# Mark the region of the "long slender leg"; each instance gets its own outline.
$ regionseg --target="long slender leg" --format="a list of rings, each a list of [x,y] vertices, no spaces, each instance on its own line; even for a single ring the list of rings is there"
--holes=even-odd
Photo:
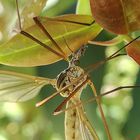
[[[72,85],[76,83],[76,82],[82,78],[82,76],[80,77],[74,81],[70,84],[55,92],[55,93],[48,97],[37,103],[36,106],[37,107],[41,106],[45,103],[46,103],[53,98],[59,94],[64,91]],[[81,90],[79,89],[83,87],[81,86],[84,86],[87,82],[87,80],[85,81],[79,86],[71,93],[70,92],[70,96],[69,96],[59,105],[55,111],[58,111],[56,112],[60,111],[64,104],[68,102],[67,101],[75,95],[76,91]],[[58,112],[57,114],[59,114]]]
[[[81,106],[89,103],[92,102],[96,101],[96,100],[101,98],[102,97],[117,91],[120,90],[134,88],[140,88],[140,85],[135,85],[137,86],[121,86],[113,89],[104,93],[102,93],[97,96],[86,101],[80,102],[75,104],[75,105],[65,109],[60,112],[62,113],[66,111],[77,107],[77,106]]]
[[[116,54],[116,55],[109,59],[107,58],[104,60],[94,64],[95,65],[90,65],[86,70],[85,74],[81,76],[76,80],[71,83],[71,84],[66,86],[60,90],[56,92],[52,95],[37,103],[36,106],[37,107],[41,106],[45,103],[49,101],[51,99],[56,96],[61,92],[62,92],[66,89],[70,87],[70,86],[74,84],[79,80],[81,80],[84,75],[88,74],[92,71],[96,69],[102,65],[108,60],[110,60],[119,56],[124,55],[126,54]],[[68,97],[68,101],[70,98],[72,97]],[[61,112],[63,112],[62,109]],[[67,98],[66,99],[67,101]],[[58,108],[57,109],[58,111]]]
[[[45,34],[52,42],[62,54],[62,56],[63,54],[66,59],[66,56],[64,52],[54,39],[53,39],[47,30],[46,28],[45,30],[45,28],[41,22],[40,23],[39,17],[34,17],[33,19],[38,26]]]
[[[102,116],[104,126],[109,140],[112,140],[111,136],[108,125],[107,126],[107,122],[105,118],[103,110],[101,105],[101,101],[100,98],[97,98],[96,101],[98,105],[101,115],[101,118]],[[88,82],[93,91],[93,92],[96,98],[98,96],[96,90],[96,89],[92,81],[90,79],[89,82]]]
[[[54,50],[39,40],[30,34],[25,31],[22,30],[21,24],[21,20],[19,12],[18,0],[16,0],[17,13],[18,17],[20,32],[21,34],[29,38],[34,41],[38,44],[50,51],[55,54],[63,58],[64,59],[66,59],[66,57],[60,53]]]
[[[98,68],[104,64],[108,61],[109,61],[120,56],[124,56],[128,55],[124,53],[122,54],[117,54],[113,56],[110,56],[105,59],[94,64],[89,65],[85,70],[87,74],[88,74],[94,70]]]
[[[62,56],[63,54],[65,58],[66,57],[65,53],[57,43],[51,36],[47,30],[43,25],[41,22],[39,17],[34,17],[33,19],[34,21],[45,34],[52,42],[62,54]],[[94,19],[91,23],[87,24],[89,23],[82,23],[74,21],[65,20],[55,19],[57,20],[51,19],[53,21],[54,20],[55,21],[66,22],[76,24],[82,25],[89,26],[95,23]],[[68,48],[72,53],[73,51],[71,49],[68,45],[64,37],[64,40]]]

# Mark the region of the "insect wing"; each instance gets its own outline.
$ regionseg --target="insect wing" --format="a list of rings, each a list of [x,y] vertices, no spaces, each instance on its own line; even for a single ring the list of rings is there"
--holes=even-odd
[[[78,107],[77,109],[76,107],[78,116],[77,122],[80,124],[78,125],[80,132],[80,134],[82,138],[82,140],[98,140],[98,137],[95,131],[88,120],[86,115],[82,107]]]
[[[52,82],[53,80],[45,78],[36,77],[34,76],[29,76],[24,74],[14,73],[16,72],[4,71],[0,71],[0,101],[17,102],[23,102],[31,99],[36,96],[39,92],[40,90],[44,85],[51,84],[51,80]]]
[[[98,140],[98,135],[97,137],[96,132],[92,132],[95,131],[90,129],[94,129],[90,126],[92,128],[89,128],[89,121],[87,125],[87,121],[88,121],[82,108],[80,107],[78,107],[67,111],[66,110],[65,117],[65,132],[66,140]],[[72,107],[70,106],[74,106],[74,103],[70,100],[67,104],[67,108]]]
[[[82,138],[82,140],[95,140],[90,132],[90,131],[86,125],[81,119],[79,115],[78,120],[78,122],[80,126],[79,125],[80,129],[79,127],[80,131],[80,134]]]
[[[80,127],[79,129],[80,124],[79,123],[79,119],[77,115],[78,115],[77,112],[76,108],[74,109],[72,109],[65,112],[65,139],[68,140],[83,140],[80,133]],[[70,99],[69,103],[68,101],[66,107],[69,107],[73,105],[73,104]]]

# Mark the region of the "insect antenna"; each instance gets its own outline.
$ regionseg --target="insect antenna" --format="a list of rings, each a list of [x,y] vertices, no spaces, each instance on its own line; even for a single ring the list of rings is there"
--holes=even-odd
[[[63,38],[64,40],[68,49],[70,50],[71,54],[74,54],[74,52],[69,46],[64,36]]]

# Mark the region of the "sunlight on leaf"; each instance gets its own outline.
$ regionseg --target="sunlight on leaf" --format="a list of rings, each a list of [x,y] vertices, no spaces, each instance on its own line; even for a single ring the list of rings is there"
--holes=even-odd
[[[49,17],[47,16],[52,17],[57,16],[61,14],[61,15],[65,13],[73,13],[73,5],[74,7],[77,1],[75,0],[66,0],[68,1],[64,0],[57,0],[57,4],[56,2],[55,4],[51,6],[47,5],[50,3],[47,3],[45,9],[43,11],[43,16],[45,16]],[[52,0],[49,1],[52,3]]]
[[[27,2],[26,1],[25,7],[22,12],[21,15],[21,19],[23,27],[24,30],[26,28],[29,27],[34,24],[33,17],[38,16],[39,16],[39,15],[44,7],[46,3],[46,0],[31,0]]]
[[[78,0],[76,11],[77,14],[90,15],[91,15],[91,12],[89,0]]]

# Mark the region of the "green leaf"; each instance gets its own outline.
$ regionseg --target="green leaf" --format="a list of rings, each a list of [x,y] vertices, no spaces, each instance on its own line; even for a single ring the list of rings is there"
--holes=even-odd
[[[77,14],[90,15],[91,15],[90,3],[89,0],[78,0],[76,11]]]
[[[9,1],[0,1],[0,33],[0,43],[5,41],[9,39],[11,37],[11,33],[16,29],[20,29],[19,28],[18,24],[19,25],[18,21],[16,21],[17,17],[16,5],[15,1],[17,0],[13,0]],[[22,20],[22,25],[23,29],[24,29],[34,24],[34,22],[32,18],[34,16],[38,16],[42,10],[45,5],[46,1],[47,0],[32,0],[28,1],[22,0],[23,1],[18,0],[19,6],[20,16]]]
[[[75,52],[78,49],[84,45],[90,40],[95,38],[99,33],[101,30],[100,26],[94,23],[94,19],[90,16],[82,15],[64,15],[64,16],[53,18],[40,18],[41,23],[50,34],[53,39],[54,39],[64,52],[67,57],[72,53],[71,50]],[[53,53],[29,38],[20,34],[17,34],[17,35],[7,42],[0,47],[0,63],[3,64],[13,66],[31,67],[32,66],[47,65],[53,63],[63,58],[57,55],[58,54]],[[58,52],[58,49],[54,45],[49,39],[35,23],[34,25],[26,29],[26,31],[54,50]]]
[[[46,1],[47,0],[29,0],[31,1],[27,1],[25,5],[25,7],[22,12],[20,16],[21,17],[22,25],[23,25],[22,28],[24,29],[33,25],[34,24],[33,17],[38,16],[41,12],[44,7],[45,7]]]
[[[72,7],[75,6],[75,5],[77,1],[75,0],[66,0],[68,1],[64,0],[60,0],[54,1],[56,2],[49,0],[54,4],[50,6],[50,4],[49,6],[47,2],[47,4],[43,11],[43,16],[46,16],[53,17],[57,15],[62,15],[62,13],[67,13],[71,11],[72,13],[73,9]]]

